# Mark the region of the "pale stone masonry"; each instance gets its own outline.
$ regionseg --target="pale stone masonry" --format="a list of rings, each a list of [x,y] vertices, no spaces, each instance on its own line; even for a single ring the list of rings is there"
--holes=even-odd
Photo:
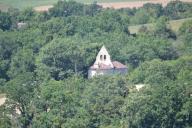
[[[111,58],[108,52],[105,47],[106,46],[102,46],[102,47],[96,57],[96,59],[94,63],[89,69],[88,74],[88,78],[91,78],[98,75],[103,75],[120,74],[126,74],[127,72],[127,68],[128,70],[127,66],[117,61],[113,61],[112,63]]]

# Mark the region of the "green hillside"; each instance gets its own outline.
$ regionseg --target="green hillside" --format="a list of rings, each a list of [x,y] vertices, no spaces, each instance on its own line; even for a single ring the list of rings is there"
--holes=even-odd
[[[15,1],[11,0],[1,0],[0,3],[0,9],[3,10],[7,9],[8,7],[12,7],[22,9],[28,7],[32,7],[46,5],[51,5],[57,2],[59,0],[13,0]]]
[[[54,4],[59,0],[1,0],[0,3],[0,10],[5,10],[9,7],[13,7],[21,9],[28,7],[32,7],[46,5],[50,5]],[[100,2],[120,2],[135,1],[148,1],[146,0],[97,0],[98,4]],[[96,0],[76,0],[74,1],[85,3],[92,3]]]
[[[171,28],[171,30],[175,31],[173,32],[178,32],[178,31],[181,26],[185,21],[192,20],[192,18],[184,18],[186,19],[174,20],[168,21],[170,22],[166,25],[170,28]],[[147,27],[149,30],[153,30],[154,26],[154,24],[150,23],[149,24],[145,24],[139,25],[129,26],[129,28],[128,28],[131,34],[138,33],[139,29],[143,26]]]

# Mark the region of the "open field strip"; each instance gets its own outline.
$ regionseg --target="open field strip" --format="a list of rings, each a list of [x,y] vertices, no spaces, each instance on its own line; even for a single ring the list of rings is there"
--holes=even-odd
[[[173,0],[134,0],[136,1],[128,0],[124,0],[117,2],[118,1],[108,0],[108,2],[99,2],[99,0],[97,4],[103,7],[104,8],[112,8],[116,9],[125,8],[139,8],[143,6],[145,4],[149,3],[158,4],[162,4],[162,6],[165,6],[171,1]],[[33,8],[37,11],[47,11],[54,6],[50,5],[47,5],[49,6],[40,6]],[[192,2],[192,0],[182,0],[180,1],[187,2]],[[92,2],[86,1],[88,2],[84,2],[88,4]],[[102,0],[104,1],[106,0]]]
[[[0,0],[0,5],[4,5],[4,6],[17,8],[22,9],[29,7],[33,7],[47,5],[52,5],[58,2],[58,0]]]
[[[117,2],[113,1],[112,3],[112,0],[108,0],[108,2],[98,2],[97,4],[103,7],[104,8],[112,8],[116,9],[125,8],[139,8],[143,6],[145,4],[149,3],[158,4],[162,4],[162,6],[165,6],[171,1],[173,0],[138,0],[134,1],[130,0],[123,0],[118,2],[116,1]],[[54,7],[50,5],[48,6],[40,6],[33,8],[37,11],[46,11],[50,9],[52,7]],[[180,1],[187,2],[192,2],[192,0],[182,0]],[[87,1],[86,3],[89,4],[87,3],[92,3]]]
[[[47,6],[50,6],[58,2],[60,0],[0,0],[0,9],[4,9],[4,10],[8,8],[8,7],[12,7],[22,9],[29,7]],[[136,1],[147,1],[145,0],[97,0],[98,3],[102,3],[115,2],[126,2],[133,1],[131,2]],[[95,1],[93,0],[75,0],[75,1],[83,3],[92,3]]]
[[[32,7],[38,11],[46,11],[50,8],[56,3],[59,1],[57,0],[0,0],[0,10],[7,10],[7,8],[12,7],[22,9],[29,7]],[[137,8],[141,7],[145,4],[147,3],[162,4],[164,6],[171,1],[174,1],[172,0],[97,0],[98,5],[100,5],[104,8],[113,8],[117,9],[122,8]],[[77,2],[86,3],[84,4],[89,4],[94,2],[94,0],[76,0]],[[182,0],[180,1],[187,2],[192,2],[192,0]]]
[[[104,8],[112,8],[116,9],[125,8],[138,8],[143,6],[144,4],[149,3],[158,4],[162,4],[162,6],[165,6],[170,2],[174,0],[148,0],[146,1],[138,1],[122,2],[114,2],[108,3],[110,2],[106,3],[97,3],[100,5]],[[192,0],[181,0],[179,1],[188,2],[192,2]]]

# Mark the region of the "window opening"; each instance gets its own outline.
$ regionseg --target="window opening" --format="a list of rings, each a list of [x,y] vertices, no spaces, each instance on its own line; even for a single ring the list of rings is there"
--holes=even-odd
[[[104,60],[106,60],[106,55],[104,55]]]

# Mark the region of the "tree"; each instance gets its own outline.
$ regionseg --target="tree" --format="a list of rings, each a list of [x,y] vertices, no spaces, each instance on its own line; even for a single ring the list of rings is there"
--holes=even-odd
[[[179,31],[180,38],[184,41],[185,49],[186,53],[188,50],[190,54],[190,52],[192,47],[192,20],[190,20],[185,22],[184,22],[180,28]]]
[[[29,126],[33,118],[33,113],[34,113],[32,108],[33,104],[33,102],[32,100],[34,95],[34,91],[37,85],[37,84],[32,73],[24,73],[22,74],[21,74],[16,77],[8,82],[7,81],[6,90],[6,96],[8,100],[5,105],[6,109],[9,110],[10,110],[10,115],[13,115],[16,119],[19,126],[20,127],[25,127]]]
[[[14,32],[13,33],[5,32],[0,32],[0,79],[9,80],[9,78],[7,74],[7,72],[9,68],[10,62],[12,55],[16,53],[17,49],[20,47],[20,43],[15,39],[16,37],[16,36]]]
[[[170,81],[174,81],[176,78],[176,74],[173,67],[165,62],[161,62],[160,60],[154,60],[150,62],[145,62],[142,64],[131,74],[130,79],[135,83],[145,83],[149,84],[162,85]]]
[[[129,79],[135,83],[146,83],[156,85],[162,85],[170,82],[171,81],[177,81],[175,80],[186,82],[190,82],[191,74],[192,67],[191,69],[191,56],[183,56],[176,60],[168,61],[153,60],[148,62],[147,61],[140,65],[137,69],[132,72]]]
[[[165,127],[163,128],[178,127],[183,128],[192,126],[191,121],[191,112],[188,108],[191,103],[191,99],[187,92],[187,91],[186,87],[190,85],[185,85],[179,82],[175,83],[175,82],[171,83],[168,83],[162,86],[154,87],[149,86],[144,90],[134,94],[130,95],[126,98],[124,107],[122,107],[122,111],[125,117],[126,123],[128,127],[135,127],[152,128]]]
[[[11,28],[12,24],[11,18],[8,13],[4,12],[1,12],[0,10],[0,29],[5,30],[9,30]]]
[[[190,17],[191,15],[191,4],[189,4],[179,1],[171,1],[171,3],[170,1],[164,9],[164,14],[170,18],[171,19],[177,19],[181,18]]]
[[[85,108],[83,108],[80,102],[82,98],[81,94],[82,94],[85,87],[85,80],[78,76],[73,76],[73,77],[66,79],[63,81],[56,81],[54,80],[46,81],[46,83],[41,84],[39,90],[38,95],[36,95],[35,102],[36,114],[35,112],[34,117],[32,122],[32,126],[35,127],[77,127],[75,126],[82,127],[86,127],[87,125],[88,119]]]
[[[148,4],[144,4],[143,7],[149,14],[152,18],[157,18],[163,15],[163,8],[161,4],[157,4],[147,3]]]
[[[34,60],[35,62],[33,51],[30,49],[22,49],[16,53],[12,59],[10,64],[10,68],[8,72],[9,76],[9,78],[13,78],[20,74],[27,72],[33,72],[35,69],[35,64]]]
[[[2,106],[0,106],[0,128],[6,128],[4,127],[9,128],[10,128],[14,125],[11,123],[11,121],[8,115],[10,113],[7,113],[7,109],[6,109]]]
[[[128,96],[129,90],[129,86],[126,77],[116,76],[109,76],[107,77],[98,77],[87,81],[86,86],[86,87],[82,96],[82,100],[81,102],[86,109],[89,115],[86,117],[90,120],[89,121],[88,127],[92,128],[93,127],[119,127],[121,126],[121,122],[122,116],[120,112],[120,108],[124,105],[124,98]]]
[[[84,5],[85,10],[85,14],[90,16],[94,16],[95,15],[99,12],[101,12],[99,11],[103,8],[101,6],[97,5],[97,2],[94,2],[90,5]]]
[[[65,17],[73,15],[83,15],[84,7],[84,5],[80,3],[78,3],[74,1],[60,1],[52,8],[51,8],[49,12],[51,16],[56,17]]]
[[[175,34],[172,30],[167,27],[167,25],[166,18],[164,17],[162,17],[158,19],[155,25],[155,27],[153,33],[155,36],[163,38],[169,38],[176,39],[176,35]]]
[[[25,21],[24,22],[28,21],[32,21],[35,17],[36,13],[33,9],[34,8],[25,8],[27,9],[22,10],[19,16],[18,17],[19,21],[23,21],[21,22]]]
[[[82,73],[86,76],[88,68],[93,60],[94,57],[96,53],[96,49],[98,49],[98,45],[89,45],[83,44],[80,42],[76,40],[68,39],[56,39],[58,40],[54,40],[41,49],[41,51],[37,59],[37,71],[41,77],[41,75],[49,75],[46,77],[50,78],[54,78],[56,80],[63,79],[70,76],[75,73]],[[90,53],[90,50],[92,50],[92,53]]]
[[[150,17],[146,11],[147,10],[141,9],[140,9],[137,11],[136,12],[133,18],[129,20],[132,20],[130,22],[133,24],[145,24],[149,22]]]
[[[125,42],[126,42],[122,47],[120,46],[121,49],[119,54],[118,59],[122,61],[127,61],[131,66],[135,68],[137,67],[145,61],[156,59],[169,60],[175,59],[179,56],[178,55],[177,51],[173,47],[171,43],[163,39],[156,38],[152,36],[143,34],[145,35],[139,35],[135,38],[133,37],[128,38]],[[116,57],[118,55],[117,53]]]

